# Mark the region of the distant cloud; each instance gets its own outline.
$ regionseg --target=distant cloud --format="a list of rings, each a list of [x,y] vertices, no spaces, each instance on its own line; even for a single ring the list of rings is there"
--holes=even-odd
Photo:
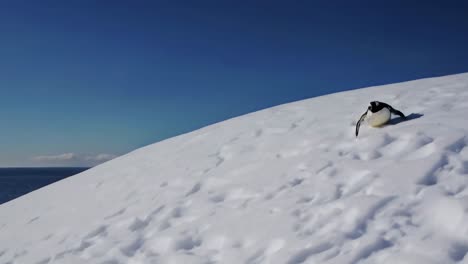
[[[46,155],[36,156],[32,158],[32,160],[42,166],[94,166],[104,162],[108,161],[117,157],[116,155],[112,154],[105,154],[105,153],[94,155],[85,155],[73,153],[64,153],[57,155]]]
[[[42,156],[37,156],[33,158],[33,160],[38,161],[67,161],[72,160],[77,158],[77,155],[73,153],[66,153],[58,155]]]

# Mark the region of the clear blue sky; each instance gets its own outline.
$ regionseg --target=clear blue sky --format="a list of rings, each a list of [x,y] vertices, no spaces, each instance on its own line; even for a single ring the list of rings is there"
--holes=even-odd
[[[468,71],[468,3],[444,1],[385,1],[320,1],[201,1],[82,1],[5,1],[0,4],[0,118],[2,122],[0,137],[0,166],[18,166],[49,165],[54,157],[38,159],[33,157],[74,153],[74,161],[63,165],[86,165],[81,160],[102,153],[120,155],[136,148],[222,120],[279,104],[344,90]],[[58,165],[72,154],[58,159],[53,165]]]

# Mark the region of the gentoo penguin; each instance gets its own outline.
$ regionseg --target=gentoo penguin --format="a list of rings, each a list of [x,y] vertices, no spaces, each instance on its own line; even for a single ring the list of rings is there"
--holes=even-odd
[[[371,101],[370,105],[364,114],[360,118],[356,125],[356,137],[358,136],[360,125],[365,118],[370,126],[375,127],[381,126],[389,121],[392,113],[400,116],[401,118],[406,119],[405,115],[401,112],[395,109],[391,106],[385,103],[377,101]]]

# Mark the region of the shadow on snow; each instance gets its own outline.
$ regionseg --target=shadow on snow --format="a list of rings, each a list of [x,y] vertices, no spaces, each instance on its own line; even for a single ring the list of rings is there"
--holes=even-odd
[[[400,117],[389,120],[389,122],[385,125],[394,125],[399,124],[399,123],[408,121],[420,118],[421,117],[425,115],[418,113],[411,113],[410,115],[406,116],[406,119],[404,119]]]

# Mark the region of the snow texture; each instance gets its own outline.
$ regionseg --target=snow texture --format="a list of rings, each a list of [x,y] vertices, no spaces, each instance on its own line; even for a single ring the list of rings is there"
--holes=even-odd
[[[387,263],[391,264],[468,263],[468,74],[460,74],[338,93],[279,106],[236,118],[142,148],[75,176],[58,182],[0,206],[0,264],[29,263],[36,264],[59,263],[98,263],[102,264],[137,263],[228,263],[237,264],[284,263],[289,264],[312,263]],[[389,124],[379,128],[362,125],[358,139],[354,134],[356,121],[372,100],[386,102],[408,115],[406,122],[394,116]]]

